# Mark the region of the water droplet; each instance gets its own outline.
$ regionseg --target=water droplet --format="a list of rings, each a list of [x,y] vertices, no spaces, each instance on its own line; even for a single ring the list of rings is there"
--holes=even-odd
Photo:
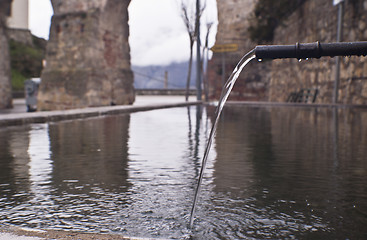
[[[262,59],[258,59],[258,62],[262,62],[264,60]]]
[[[298,59],[299,62],[303,61],[301,60],[303,59]]]
[[[310,59],[308,58],[304,59],[307,61]]]

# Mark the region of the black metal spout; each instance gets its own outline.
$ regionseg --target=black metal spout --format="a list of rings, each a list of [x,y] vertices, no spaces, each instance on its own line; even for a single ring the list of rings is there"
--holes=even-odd
[[[367,56],[367,41],[365,42],[347,42],[325,43],[316,42],[314,43],[297,43],[294,45],[261,45],[254,47],[255,55],[258,60],[263,59],[272,59],[293,58],[300,59],[315,58],[319,58],[325,56],[333,57],[336,56],[350,56],[354,55],[359,56]]]

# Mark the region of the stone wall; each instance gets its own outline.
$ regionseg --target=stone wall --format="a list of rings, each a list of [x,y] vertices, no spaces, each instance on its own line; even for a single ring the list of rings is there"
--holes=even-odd
[[[120,104],[130,104],[134,103],[133,75],[130,64],[130,49],[128,41],[129,33],[127,8],[131,0],[92,0],[88,1],[68,0],[51,0],[55,15],[52,18],[49,41],[47,47],[46,60],[47,64],[41,76],[42,80],[40,87],[38,106],[42,110],[67,109],[84,107]]]
[[[241,58],[245,54],[254,48],[256,44],[250,41],[247,29],[249,25],[249,20],[255,6],[256,0],[217,0],[218,16],[218,28],[215,45],[230,44],[238,44],[238,51],[225,53],[214,53],[213,57],[209,62],[208,70],[209,88],[209,95],[210,99],[219,99],[222,90],[223,84],[228,78]],[[253,61],[250,65],[246,67],[240,76],[230,96],[229,100],[267,100],[268,96],[268,89],[269,75],[267,70],[269,63],[258,64]],[[224,79],[222,75],[223,69],[224,64]]]
[[[332,103],[335,74],[335,58],[324,58],[318,59],[312,59],[305,61],[299,62],[295,59],[277,60],[272,61],[272,65],[269,101],[285,101],[289,93],[304,88],[319,89],[319,94],[316,103]],[[277,28],[275,33],[274,44],[294,44],[297,42],[312,42],[319,41],[322,43],[335,42],[337,33],[337,22],[338,8],[332,5],[332,0],[308,0],[295,12],[290,17],[283,25]],[[338,102],[345,104],[367,104],[367,57],[341,57],[340,74],[340,85]],[[344,2],[343,41],[367,41],[367,0],[358,0],[352,1],[348,0]]]
[[[8,37],[9,40],[13,40],[24,44],[30,46],[34,46],[33,43],[32,35],[30,30],[26,29],[7,29],[7,33]]]
[[[9,8],[11,1],[6,0],[2,0],[0,3],[0,109],[7,108],[11,108],[12,106],[11,84],[10,77],[10,59],[8,41],[6,31],[6,20],[7,10]]]
[[[68,1],[60,0],[51,0],[55,15],[66,14],[73,13],[77,13],[81,11],[86,12],[89,10],[94,9],[103,9],[106,5],[108,0],[90,0],[86,1],[74,0],[66,0]]]

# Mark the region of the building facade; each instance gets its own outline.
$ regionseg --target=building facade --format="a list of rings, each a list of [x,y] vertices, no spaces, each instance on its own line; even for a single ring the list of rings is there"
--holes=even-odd
[[[28,29],[29,27],[29,4],[28,0],[13,0],[10,8],[8,11],[8,15],[7,24],[9,28],[14,29]]]

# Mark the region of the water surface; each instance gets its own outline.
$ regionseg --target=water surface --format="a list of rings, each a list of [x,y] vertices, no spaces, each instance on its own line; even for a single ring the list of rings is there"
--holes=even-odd
[[[188,233],[187,226],[202,157],[214,114],[214,107],[191,106],[82,120],[4,128],[0,128],[0,223],[39,228],[112,233],[142,237],[182,238]],[[280,239],[365,239],[367,235],[367,147],[367,111],[358,109],[252,107],[239,105],[225,106],[209,158],[192,233],[193,239]]]

